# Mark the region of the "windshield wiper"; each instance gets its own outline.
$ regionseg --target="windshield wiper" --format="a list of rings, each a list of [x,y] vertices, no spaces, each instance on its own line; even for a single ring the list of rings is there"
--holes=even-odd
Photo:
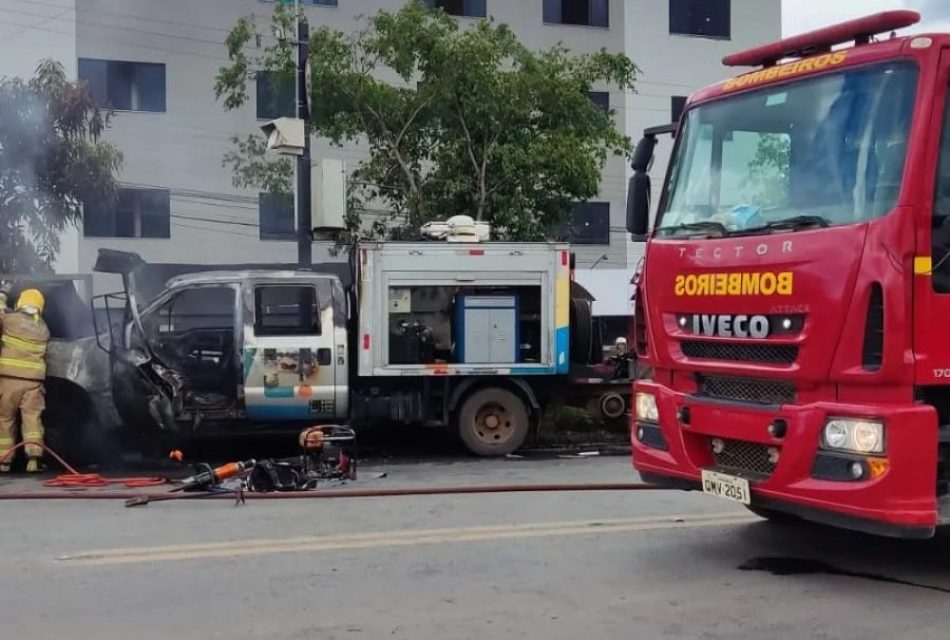
[[[731,235],[740,235],[760,233],[786,229],[795,231],[816,226],[822,228],[826,228],[830,225],[830,221],[825,217],[817,215],[798,215],[790,217],[772,221],[764,225],[736,231]]]
[[[656,233],[671,236],[675,235],[678,232],[705,232],[709,233],[714,232],[720,237],[724,237],[728,235],[728,231],[722,223],[714,221],[699,221],[701,222],[686,223],[656,228]]]

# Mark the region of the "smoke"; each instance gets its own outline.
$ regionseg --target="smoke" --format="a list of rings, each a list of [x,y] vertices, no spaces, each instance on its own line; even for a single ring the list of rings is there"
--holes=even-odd
[[[20,264],[25,256],[41,254],[38,245],[42,235],[33,228],[37,221],[32,196],[38,189],[37,165],[43,158],[44,137],[42,132],[49,129],[49,109],[18,79],[5,79],[0,82],[0,190],[0,251],[4,255],[0,260],[0,272],[15,270],[28,273],[36,264]]]
[[[109,118],[96,108],[94,97],[84,84],[70,83],[61,64],[51,60],[43,60],[30,80],[0,78],[0,251],[0,271],[49,272],[60,246],[60,236],[69,225],[77,223],[81,214],[81,202],[92,199],[105,201],[114,198],[117,189],[114,177],[122,161],[121,153],[111,145],[99,141],[99,137]]]

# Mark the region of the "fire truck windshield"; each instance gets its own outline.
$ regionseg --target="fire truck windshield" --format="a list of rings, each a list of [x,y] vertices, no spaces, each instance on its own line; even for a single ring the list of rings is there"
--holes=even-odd
[[[894,207],[900,190],[915,96],[917,69],[911,62],[892,62],[865,66],[770,87],[700,105],[688,111],[674,157],[657,232],[657,236],[706,237],[776,232],[855,223],[885,215]]]

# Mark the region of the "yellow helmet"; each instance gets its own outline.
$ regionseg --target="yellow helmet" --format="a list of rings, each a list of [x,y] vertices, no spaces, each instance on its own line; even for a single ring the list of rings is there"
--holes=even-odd
[[[27,289],[22,291],[16,303],[16,310],[19,310],[25,307],[35,307],[41,314],[45,307],[45,299],[43,295],[39,290],[33,289]]]

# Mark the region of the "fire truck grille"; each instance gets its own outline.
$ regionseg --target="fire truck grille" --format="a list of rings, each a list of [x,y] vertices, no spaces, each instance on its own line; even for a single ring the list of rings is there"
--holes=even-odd
[[[798,356],[798,347],[793,345],[725,343],[708,341],[687,340],[681,342],[681,348],[684,355],[690,358],[710,360],[746,362],[755,362],[777,364],[791,364],[795,362]]]
[[[794,387],[789,382],[761,379],[713,376],[704,376],[699,379],[701,394],[711,398],[765,404],[788,404],[794,402],[796,396]]]
[[[773,473],[775,466],[769,459],[768,447],[762,444],[738,440],[720,440],[723,446],[720,452],[716,453],[716,449],[711,440],[710,445],[717,468],[751,473],[759,475],[769,476]]]

